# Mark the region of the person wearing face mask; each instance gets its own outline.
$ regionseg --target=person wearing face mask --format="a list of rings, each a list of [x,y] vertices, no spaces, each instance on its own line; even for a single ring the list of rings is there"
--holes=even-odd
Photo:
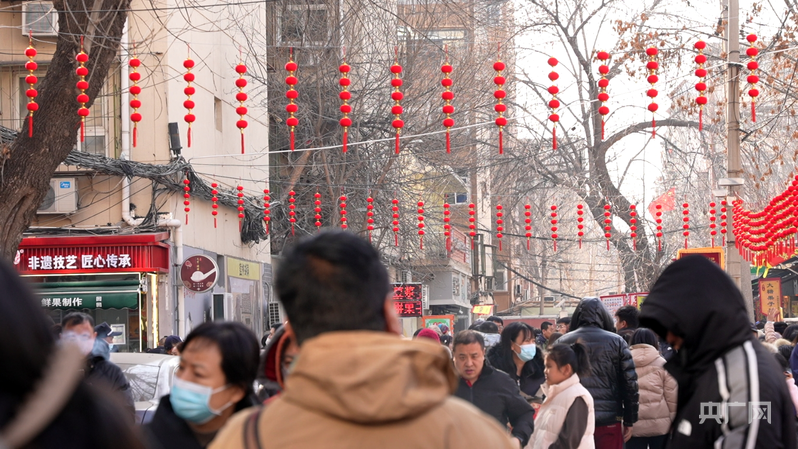
[[[541,385],[545,382],[543,355],[538,349],[535,340],[534,329],[528,324],[521,322],[514,322],[507,325],[502,332],[499,344],[487,351],[487,360],[491,366],[508,374],[518,385],[523,396],[530,402],[540,402],[540,396],[539,392]]]
[[[120,368],[108,359],[107,343],[101,340],[101,344],[105,345],[106,351],[95,351],[95,341],[97,337],[93,319],[90,315],[79,312],[73,312],[66,315],[62,320],[62,330],[61,340],[76,343],[86,358],[86,364],[84,368],[85,381],[89,384],[107,388],[118,393],[125,402],[127,411],[132,421],[135,416],[135,409],[129,383]]]
[[[259,361],[259,347],[256,335],[240,322],[203,322],[186,337],[180,357],[180,363],[174,378],[170,394],[162,398],[152,421],[144,426],[144,435],[151,449],[199,449],[207,447],[233,414],[248,407],[256,405],[253,386]]]

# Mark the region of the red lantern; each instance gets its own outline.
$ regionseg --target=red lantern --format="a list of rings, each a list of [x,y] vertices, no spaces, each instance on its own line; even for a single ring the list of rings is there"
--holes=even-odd
[[[552,146],[553,150],[557,150],[556,128],[560,118],[556,111],[560,107],[560,103],[557,98],[558,88],[554,83],[559,77],[558,73],[553,70],[558,63],[556,58],[552,57],[548,59],[548,63],[552,68],[552,71],[548,75],[552,83],[548,90],[548,92],[553,96],[548,105],[550,110],[549,119],[552,123]]]
[[[637,251],[636,250],[637,226],[637,216],[636,205],[632,204],[630,207],[630,232],[631,230],[630,236],[632,240],[633,246],[633,250]]]
[[[76,56],[79,66],[76,70],[79,80],[76,85],[76,86],[80,93],[77,97],[77,101],[80,105],[80,106],[77,112],[80,117],[80,141],[84,143],[85,125],[85,120],[89,115],[89,109],[85,106],[89,101],[89,96],[85,93],[89,86],[86,77],[89,73],[86,64],[89,59],[88,54],[84,53],[83,44],[84,37],[81,35],[80,44],[80,51]]]
[[[658,80],[657,71],[660,68],[657,59],[658,50],[654,47],[650,47],[645,50],[649,58],[646,67],[649,73],[647,79],[651,87],[647,92],[647,96],[651,99],[651,103],[649,104],[648,109],[652,114],[652,137],[656,137],[656,127],[655,114],[658,109],[658,104],[654,101],[658,93],[654,86]]]
[[[717,218],[716,214],[717,212],[715,208],[716,204],[714,201],[709,204],[710,208],[709,212],[710,226],[711,247],[715,247],[715,238],[717,234],[717,223],[716,225]]]
[[[525,226],[525,236],[527,240],[527,250],[530,250],[530,243],[532,235],[531,230],[532,230],[531,221],[532,223],[531,216],[531,204],[525,204],[524,206],[525,212],[524,210],[525,220],[524,218]]]
[[[239,234],[242,230],[243,226],[243,221],[245,217],[244,206],[244,199],[243,186],[239,185],[237,187],[238,192],[237,195],[238,199],[237,202],[238,206],[237,208],[238,212],[239,224]]]
[[[185,223],[187,226],[189,221],[190,203],[190,181],[187,177],[183,180],[184,186],[183,188],[184,192],[184,211],[186,215],[185,218]]]
[[[695,74],[699,79],[695,86],[699,96],[696,99],[696,103],[699,108],[699,131],[703,131],[703,110],[708,101],[708,100],[704,93],[707,91],[706,79],[708,72],[705,68],[705,64],[707,61],[707,57],[703,54],[707,44],[700,40],[693,45],[698,52],[698,55],[694,58],[698,66],[695,72]]]
[[[214,219],[214,228],[218,227],[217,226],[218,204],[218,189],[217,191],[218,184],[214,182],[211,184],[212,190],[211,189],[212,197],[212,215]],[[268,232],[268,225],[267,227],[267,234]]]
[[[367,218],[367,229],[369,237],[369,241],[372,242],[372,233],[374,229],[374,213],[373,211],[374,207],[373,203],[373,199],[370,195],[367,199],[367,208],[366,206],[367,212],[366,214]]]
[[[320,232],[322,225],[321,218],[322,220],[321,195],[318,191],[314,195],[314,220],[315,220],[314,224],[318,232]]]
[[[758,50],[755,46],[755,42],[757,41],[757,36],[754,34],[749,34],[746,38],[749,43],[749,47],[746,52],[750,59],[747,67],[750,71],[747,80],[751,87],[748,92],[748,94],[751,98],[751,112],[752,122],[756,122],[755,103],[759,92],[757,88],[757,84],[760,78],[756,75],[758,67],[758,63],[755,58],[758,54]]]
[[[339,199],[340,203],[339,206],[340,208],[340,212],[341,229],[345,230],[348,228],[347,219],[347,213],[346,209],[347,203],[346,205],[347,198],[345,195],[341,195]]]
[[[663,229],[662,224],[662,205],[657,203],[656,208],[657,210],[655,214],[655,221],[657,225],[656,228],[656,235],[658,242],[658,251],[662,251],[662,240],[663,235],[662,230]]]
[[[295,211],[296,206],[295,205],[296,200],[295,197],[295,191],[291,190],[288,195],[290,196],[288,200],[289,204],[289,221],[291,225],[291,231],[293,237],[295,234],[296,212]]]
[[[690,234],[689,229],[689,204],[685,202],[683,205],[683,223],[684,221],[683,228],[684,230],[683,235],[685,238],[684,246],[686,250],[688,247],[688,239]]]
[[[271,219],[270,214],[270,202],[271,198],[269,188],[263,190],[264,196],[264,218],[266,234],[269,235],[269,227]]]
[[[469,218],[468,217],[469,225],[469,235],[471,238],[471,247],[472,251],[475,247],[475,243],[474,242],[477,234],[476,231],[476,216],[475,218],[476,212],[475,207],[476,207],[474,203],[469,203],[469,212],[468,210]]]
[[[601,135],[603,141],[605,137],[605,123],[606,117],[609,113],[609,109],[605,104],[609,98],[607,91],[609,81],[607,77],[609,73],[610,69],[607,63],[610,58],[609,52],[601,51],[597,53],[597,57],[602,63],[599,67],[600,80],[598,82],[598,87],[600,88],[600,92],[598,95],[598,99],[601,103],[598,112],[602,117],[601,128],[602,126]]]
[[[394,234],[395,238],[395,246],[398,247],[399,245],[399,235],[400,215],[399,200],[395,198],[392,201],[392,230]]]
[[[187,97],[183,104],[185,109],[187,109],[187,113],[184,117],[184,120],[187,124],[188,129],[187,132],[187,147],[190,148],[192,140],[192,123],[195,122],[196,118],[192,112],[195,105],[194,101],[190,98],[196,93],[196,89],[192,85],[192,83],[195,79],[195,75],[190,71],[194,66],[194,61],[189,57],[184,61],[183,65],[186,70],[186,72],[183,77],[187,84],[186,88],[184,88],[184,93]]]
[[[605,204],[604,207],[604,229],[605,233],[604,234],[606,241],[607,250],[610,251],[610,245],[611,231],[612,229],[611,224],[612,222],[610,209],[612,208],[609,204]]]
[[[451,105],[454,95],[451,88],[453,83],[451,76],[453,69],[448,60],[448,48],[446,54],[446,59],[441,68],[441,72],[443,73],[443,78],[440,84],[444,87],[444,91],[442,94],[442,98],[444,101],[444,105],[442,111],[445,117],[442,123],[446,130],[446,152],[450,154],[450,129],[454,126],[455,122],[451,117],[454,112],[454,107]]]
[[[496,230],[497,234],[496,235],[498,242],[499,251],[502,251],[502,243],[504,227],[504,221],[503,217],[504,215],[503,210],[503,206],[499,204],[496,207]]]
[[[132,84],[129,89],[130,94],[134,97],[130,100],[129,104],[133,111],[130,116],[130,119],[133,123],[133,134],[132,139],[134,149],[137,145],[137,125],[142,119],[142,115],[137,111],[141,106],[141,102],[138,98],[138,96],[141,92],[141,87],[137,85],[142,75],[137,71],[141,64],[141,62],[134,54],[134,57],[130,59],[129,64],[131,71],[128,76]]]
[[[341,75],[339,82],[341,89],[339,96],[342,102],[340,110],[343,115],[339,122],[339,123],[343,130],[342,146],[342,150],[345,154],[347,152],[348,130],[352,123],[349,113],[351,113],[352,109],[348,102],[351,98],[351,94],[349,91],[349,86],[352,85],[348,75],[352,68],[344,61],[339,67],[339,71]]]
[[[400,75],[402,72],[402,66],[398,64],[398,50],[395,50],[397,53],[394,64],[391,66],[390,70],[393,75],[391,80],[391,84],[394,89],[391,95],[394,104],[391,111],[394,116],[392,123],[392,126],[395,130],[395,154],[399,154],[400,150],[400,135],[401,131],[404,126],[404,122],[401,118],[403,111],[401,104],[401,100],[403,99],[403,94],[400,89],[403,83]]]
[[[447,252],[451,252],[451,227],[450,223],[451,219],[450,216],[451,212],[449,203],[445,202],[443,206],[444,208],[443,215],[444,213],[443,223],[444,221],[444,234],[446,242],[445,241]]]
[[[236,109],[236,113],[239,115],[239,119],[236,123],[236,127],[239,128],[241,136],[241,153],[245,154],[244,133],[244,129],[248,127],[248,123],[244,118],[248,111],[244,104],[247,97],[246,93],[244,93],[244,89],[247,85],[247,80],[243,77],[247,70],[247,68],[241,61],[235,68],[235,70],[239,76],[235,83],[239,91],[236,95],[236,100],[239,101],[239,105]]]
[[[552,204],[551,208],[552,212],[551,213],[551,230],[552,234],[551,235],[553,242],[553,249],[555,253],[557,250],[557,240],[558,236],[557,231],[558,230],[557,223],[558,223],[557,216],[558,216],[557,212],[557,206]]]
[[[28,112],[28,138],[32,137],[33,129],[33,119],[34,113],[38,110],[39,106],[36,102],[35,99],[38,93],[34,86],[38,81],[38,80],[34,73],[38,66],[34,59],[37,54],[36,50],[32,44],[32,32],[29,33],[29,45],[26,50],[25,53],[29,60],[24,66],[29,73],[25,80],[29,87],[26,91],[28,102],[26,107]]]
[[[493,67],[496,73],[494,79],[497,88],[494,93],[497,103],[494,107],[495,111],[498,113],[498,117],[494,120],[499,130],[499,139],[498,143],[499,151],[499,155],[503,154],[503,129],[507,124],[507,119],[503,116],[507,109],[502,100],[506,97],[506,93],[503,88],[506,81],[504,76],[502,75],[507,65],[499,59],[494,63]]]
[[[577,232],[579,248],[580,250],[582,247],[582,240],[584,236],[584,223],[583,225],[584,220],[583,213],[584,215],[583,205],[578,203],[577,208],[577,226],[578,232]]]
[[[294,152],[295,146],[295,129],[299,123],[294,114],[298,111],[298,107],[295,101],[298,97],[298,92],[295,88],[299,81],[295,75],[298,67],[297,63],[293,59],[293,49],[290,50],[289,62],[285,66],[285,70],[289,73],[285,80],[289,90],[285,93],[290,103],[286,107],[289,116],[286,120],[286,124],[289,128],[290,136],[290,150]]]
[[[424,202],[422,201],[417,202],[418,208],[418,233],[420,241],[420,249],[423,250],[423,236],[425,235],[424,226],[425,228],[424,219],[424,208],[423,210]]]

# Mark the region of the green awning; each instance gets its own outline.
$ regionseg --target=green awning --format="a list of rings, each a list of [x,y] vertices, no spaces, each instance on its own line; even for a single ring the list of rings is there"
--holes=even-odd
[[[41,301],[42,306],[48,309],[92,309],[96,308],[109,309],[138,308],[139,295],[139,281],[116,281],[101,284],[90,282],[62,282],[33,284],[34,291]]]

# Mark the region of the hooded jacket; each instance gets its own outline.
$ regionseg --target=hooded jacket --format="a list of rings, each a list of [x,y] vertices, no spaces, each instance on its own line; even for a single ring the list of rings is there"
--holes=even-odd
[[[637,344],[630,348],[638,375],[639,397],[639,411],[638,422],[633,426],[632,437],[646,437],[664,435],[669,432],[677,408],[677,385],[675,379],[666,372],[664,368],[665,361],[655,347],[647,344]]]
[[[587,346],[591,367],[591,375],[581,378],[581,383],[590,393],[594,399],[595,427],[611,426],[622,420],[625,426],[632,426],[638,419],[638,390],[637,375],[631,354],[624,338],[615,333],[613,319],[599,298],[585,298],[579,303],[573,315],[569,332],[561,337],[556,343],[571,344],[579,342]]]
[[[281,394],[262,410],[258,419],[257,432],[263,448],[428,448],[495,448],[508,449],[513,447],[506,431],[493,419],[466,402],[452,396],[458,382],[451,362],[443,346],[421,341],[406,341],[389,333],[368,331],[327,332],[304,342]],[[244,411],[234,416],[210,445],[211,449],[243,448],[244,423],[254,412]]]
[[[716,264],[701,256],[689,256],[672,263],[660,276],[641,308],[641,326],[651,328],[664,339],[669,332],[683,339],[681,346],[664,367],[678,382],[678,404],[670,447],[763,448],[796,448],[796,430],[791,402],[782,373],[771,354],[752,335],[743,297],[732,281]],[[721,418],[725,410],[728,420]]]

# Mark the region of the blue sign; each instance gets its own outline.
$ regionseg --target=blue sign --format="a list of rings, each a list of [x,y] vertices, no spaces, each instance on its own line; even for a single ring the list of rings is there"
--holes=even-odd
[[[67,189],[71,187],[71,182],[69,181],[61,181],[60,184],[60,188],[65,189]]]

